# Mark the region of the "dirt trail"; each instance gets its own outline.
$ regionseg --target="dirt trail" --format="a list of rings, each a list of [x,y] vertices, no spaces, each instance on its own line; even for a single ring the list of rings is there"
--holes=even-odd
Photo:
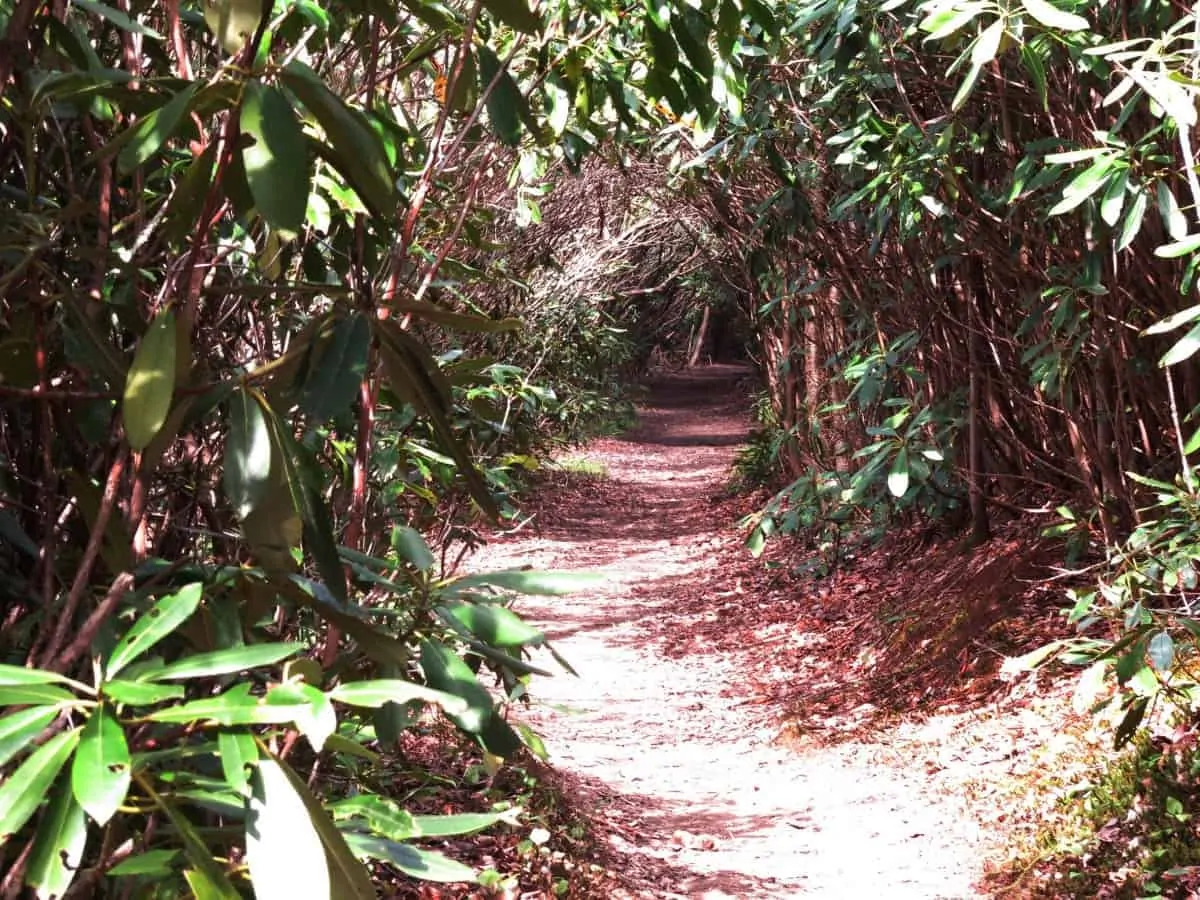
[[[981,872],[980,836],[963,805],[939,796],[917,761],[897,759],[886,742],[795,749],[775,743],[777,711],[749,702],[744,655],[699,648],[678,659],[663,654],[663,647],[691,624],[672,610],[681,597],[703,592],[730,599],[713,617],[752,615],[760,600],[725,563],[741,537],[717,504],[734,452],[747,433],[746,403],[735,387],[742,370],[715,366],[657,383],[635,432],[589,446],[585,458],[606,466],[607,479],[584,481],[551,502],[534,528],[491,543],[469,563],[473,570],[515,565],[560,569],[600,569],[608,576],[604,587],[579,596],[522,600],[517,609],[542,627],[582,676],[538,680],[534,690],[541,703],[528,716],[544,737],[554,763],[574,783],[602,834],[608,835],[628,897],[749,898],[811,897],[963,900],[981,895],[973,886]],[[746,653],[772,653],[765,641]]]

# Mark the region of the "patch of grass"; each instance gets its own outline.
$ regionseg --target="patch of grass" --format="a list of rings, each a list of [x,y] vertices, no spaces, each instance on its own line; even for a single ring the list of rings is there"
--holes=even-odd
[[[585,456],[576,457],[566,457],[555,461],[554,468],[565,473],[599,479],[605,479],[610,475],[607,466],[604,462],[592,459]]]

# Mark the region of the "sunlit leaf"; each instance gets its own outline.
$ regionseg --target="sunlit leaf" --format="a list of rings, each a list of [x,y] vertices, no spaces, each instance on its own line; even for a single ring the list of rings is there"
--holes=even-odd
[[[267,222],[286,239],[294,237],[303,225],[306,215],[310,181],[309,160],[304,137],[292,106],[282,91],[253,79],[246,84],[240,116],[241,130],[252,142],[243,147],[242,154],[247,181],[257,209]]]
[[[138,618],[130,629],[118,643],[110,655],[105,668],[106,677],[111,678],[189,619],[200,605],[204,586],[198,582],[187,585],[177,592],[162,598]]]
[[[122,408],[127,441],[132,449],[140,451],[147,447],[165,423],[172,401],[176,376],[176,359],[177,341],[175,316],[168,307],[159,312],[143,336],[127,376],[123,397]]]
[[[127,795],[131,780],[131,757],[123,728],[106,705],[95,708],[82,731],[72,767],[71,782],[75,797],[86,813],[99,824],[104,825],[111,819]]]
[[[35,813],[47,795],[52,785],[78,743],[81,729],[74,728],[57,734],[37,749],[10,775],[0,785],[0,847],[9,841]]]

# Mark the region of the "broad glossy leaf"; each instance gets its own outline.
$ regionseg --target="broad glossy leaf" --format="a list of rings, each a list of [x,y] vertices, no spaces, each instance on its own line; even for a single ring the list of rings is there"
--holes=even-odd
[[[305,645],[298,643],[250,645],[191,655],[152,673],[151,677],[156,681],[209,677],[228,674],[272,665],[303,650]]]
[[[179,685],[164,685],[135,680],[115,679],[104,683],[101,688],[102,694],[119,703],[138,706],[155,704],[169,700],[180,699],[185,696],[185,688]]]
[[[330,804],[328,808],[335,820],[348,819],[361,819],[361,825],[373,833],[390,840],[401,841],[421,836],[421,832],[417,827],[413,816],[401,807],[392,799],[374,794],[362,793],[355,796]]]
[[[69,679],[59,674],[41,669],[29,668],[7,664],[0,664],[0,686],[46,684],[55,683],[62,684],[69,683]]]
[[[326,739],[337,730],[336,712],[329,697],[317,687],[301,682],[290,682],[271,687],[265,698],[264,706],[281,705],[295,709],[294,720],[297,730],[306,737],[315,751],[320,752],[324,747]]]
[[[231,726],[257,724],[283,724],[293,722],[308,711],[310,705],[308,700],[303,698],[290,698],[278,697],[272,702],[267,702],[266,698],[252,695],[250,683],[242,683],[215,697],[209,697],[155,711],[148,716],[149,720],[167,722],[215,722],[220,725]]]
[[[1175,660],[1175,644],[1170,634],[1165,631],[1159,631],[1151,639],[1147,648],[1147,654],[1155,669],[1161,672],[1169,672]]]
[[[467,708],[463,713],[446,713],[462,730],[470,734],[479,734],[494,713],[494,703],[490,694],[477,680],[475,675],[462,659],[448,647],[436,641],[428,640],[421,644],[420,663],[428,684],[437,690],[455,695],[465,701]]]
[[[457,622],[483,641],[493,646],[513,648],[530,645],[535,646],[546,640],[544,634],[527,623],[509,609],[503,606],[462,603],[456,603],[437,608],[440,612]]]
[[[492,130],[503,144],[514,147],[520,143],[521,131],[521,109],[525,101],[516,83],[493,51],[485,45],[477,49],[482,86],[485,90],[496,81],[486,99],[486,106]]]
[[[75,728],[56,735],[36,750],[5,780],[0,785],[0,846],[4,845],[13,835],[17,833],[37,810],[79,741],[80,729]]]
[[[521,809],[512,809],[497,813],[470,813],[446,815],[421,815],[412,817],[419,836],[425,838],[449,837],[472,834],[488,829],[501,822],[514,824]]]
[[[300,62],[292,61],[280,72],[281,80],[300,100],[324,130],[333,151],[334,164],[367,207],[382,217],[394,213],[397,202],[395,184],[381,139],[361,114],[348,107],[343,100],[335,95],[313,71]]]
[[[259,760],[254,774],[246,821],[246,854],[255,895],[258,900],[295,900],[298,887],[302,885],[307,896],[331,898],[331,881],[321,839],[310,818],[304,803],[274,758]]]
[[[1128,248],[1140,231],[1141,227],[1148,204],[1148,192],[1142,189],[1138,189],[1133,202],[1126,214],[1116,246],[1119,251]]]
[[[32,742],[50,723],[60,711],[53,707],[29,707],[9,714],[0,719],[0,766],[4,765]]]
[[[1022,4],[1026,12],[1045,27],[1070,32],[1085,30],[1089,28],[1089,23],[1085,18],[1062,10],[1046,0],[1023,0]]]
[[[127,376],[122,403],[122,411],[128,443],[136,451],[144,450],[162,427],[170,410],[176,378],[177,339],[175,315],[169,308],[163,308],[148,328],[139,345]]]
[[[196,83],[189,83],[161,107],[148,114],[132,127],[128,138],[124,140],[118,159],[118,167],[122,173],[129,173],[152,157],[175,133],[186,117],[197,88]]]
[[[483,0],[483,6],[493,15],[502,22],[519,31],[529,34],[537,33],[541,28],[541,22],[538,16],[531,12],[526,0]]]
[[[178,850],[171,850],[161,849],[148,851],[128,857],[107,871],[107,875],[115,877],[142,875],[168,875],[176,871],[176,864],[183,859],[183,853]]]
[[[419,571],[429,573],[437,562],[423,536],[416,530],[408,526],[397,526],[392,529],[391,540],[392,547],[401,558],[412,565]]]
[[[332,335],[309,373],[300,402],[300,407],[313,423],[322,423],[346,410],[356,398],[366,375],[371,339],[369,323],[364,315],[354,313],[339,321]]]
[[[78,872],[87,840],[87,823],[83,808],[77,803],[68,780],[62,777],[55,788],[48,807],[39,824],[26,876],[26,884],[35,888],[35,895],[41,900],[57,900],[63,898]]]
[[[68,691],[58,685],[46,684],[25,684],[0,687],[0,706],[67,704],[74,703],[77,698]]]
[[[281,90],[252,79],[246,85],[240,120],[242,132],[254,141],[243,148],[242,155],[247,181],[257,209],[268,224],[286,239],[294,238],[304,224],[310,185],[310,170],[306,142],[291,104]]]
[[[907,448],[901,449],[893,463],[887,479],[887,485],[890,493],[896,497],[903,497],[909,486],[910,475],[908,453]]]
[[[198,607],[202,597],[203,585],[198,582],[187,585],[177,592],[162,598],[138,618],[110,655],[105,668],[105,678],[112,678],[126,666],[170,634],[191,617]]]
[[[229,399],[229,428],[226,441],[223,472],[224,491],[240,521],[249,516],[266,495],[271,484],[272,460],[272,442],[263,409],[256,392],[243,389],[234,392]]]
[[[448,597],[485,587],[492,587],[520,594],[554,596],[570,594],[602,585],[609,577],[599,572],[577,572],[546,570],[511,569],[485,573],[479,573],[452,580],[444,586],[444,592]]]
[[[1159,365],[1165,367],[1177,364],[1191,358],[1200,348],[1200,324],[1192,328],[1185,336],[1177,341],[1160,360]]]
[[[250,791],[250,775],[249,768],[256,763],[259,757],[259,750],[252,733],[239,729],[222,729],[218,735],[218,744],[221,766],[226,782],[233,791],[247,796]]]
[[[82,731],[72,767],[71,782],[76,799],[86,812],[100,825],[106,824],[126,797],[131,781],[131,756],[122,726],[105,704],[95,709]]]
[[[440,883],[475,883],[476,875],[474,870],[441,854],[374,836],[350,833],[345,836],[352,850],[360,857],[386,862],[408,875],[419,880]]]
[[[346,839],[330,817],[328,812],[291,768],[284,762],[276,761],[278,771],[290,784],[292,790],[303,805],[310,823],[319,836],[324,849],[332,892],[329,896],[341,900],[374,900],[376,893],[367,870],[358,860],[347,845]]]
[[[375,679],[348,683],[337,686],[330,691],[329,696],[334,701],[360,707],[377,708],[389,702],[401,703],[418,702],[440,705],[447,713],[464,714],[468,708],[466,701],[455,695],[398,679]]]

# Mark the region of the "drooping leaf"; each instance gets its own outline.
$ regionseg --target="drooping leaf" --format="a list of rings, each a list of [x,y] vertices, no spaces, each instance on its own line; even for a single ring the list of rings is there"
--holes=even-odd
[[[361,114],[348,107],[343,100],[333,93],[313,71],[298,61],[292,61],[281,71],[280,76],[287,88],[296,94],[324,131],[332,149],[334,165],[358,195],[365,206],[385,218],[394,212],[397,202],[395,184],[381,139]]]
[[[141,615],[112,651],[105,667],[106,678],[111,678],[189,619],[199,606],[203,591],[203,585],[197,582],[188,585],[177,592],[162,598],[153,606]]]
[[[122,403],[122,410],[127,440],[132,450],[141,451],[147,447],[164,424],[170,409],[175,385],[177,340],[175,315],[168,307],[160,311],[143,336],[127,376]]]
[[[81,729],[73,728],[56,735],[36,750],[5,780],[0,785],[0,848],[19,831],[38,809],[58,775],[78,743]]]
[[[229,786],[234,792],[245,795],[250,794],[250,778],[249,767],[255,764],[259,757],[258,747],[251,732],[240,729],[222,729],[218,735],[218,746],[222,771]]]
[[[126,797],[131,781],[131,756],[122,726],[105,704],[95,709],[82,731],[72,767],[71,782],[76,799],[87,814],[100,825],[106,824]]]
[[[251,514],[267,493],[271,483],[272,465],[272,443],[264,412],[256,391],[243,389],[234,392],[229,399],[229,427],[225,450],[223,473],[223,487],[240,521]]]
[[[511,147],[519,146],[521,135],[521,109],[525,101],[516,83],[493,51],[484,44],[477,49],[482,87],[486,89],[496,81],[486,99],[488,117],[492,130],[503,143]]]
[[[437,641],[427,640],[421,644],[421,667],[430,686],[439,691],[452,694],[462,699],[467,707],[463,713],[446,713],[462,730],[470,734],[478,734],[493,714],[494,703],[490,694],[477,680],[475,675],[462,659],[450,649]]]
[[[205,886],[211,900],[242,900],[241,895],[233,886],[221,865],[187,817],[181,814],[174,804],[162,796],[149,784],[142,782],[141,787],[165,814],[177,832],[179,840],[189,861],[203,875]]]
[[[423,537],[417,530],[407,526],[397,526],[392,529],[391,544],[393,548],[402,559],[411,564],[419,571],[429,573],[437,562]]]
[[[327,807],[336,820],[349,819],[354,821],[356,828],[360,826],[382,837],[395,841],[402,841],[421,836],[413,816],[401,807],[392,799],[374,794],[363,793],[331,804]]]
[[[1196,325],[1177,341],[1159,361],[1159,366],[1164,367],[1175,365],[1192,357],[1200,348],[1200,325]]]
[[[76,801],[67,778],[61,778],[54,789],[49,805],[39,824],[26,876],[26,884],[34,888],[38,900],[59,900],[64,897],[79,870],[87,839],[87,824],[83,809]]]
[[[240,52],[257,30],[263,16],[268,12],[269,8],[262,0],[201,0],[206,24],[227,54],[234,55]]]
[[[187,115],[197,88],[196,83],[189,83],[172,97],[167,103],[145,116],[129,130],[118,156],[118,167],[122,173],[129,173],[148,160],[173,136]]]
[[[457,622],[481,640],[490,645],[509,648],[538,645],[545,640],[544,634],[527,623],[509,609],[502,606],[465,603],[455,603],[437,608],[440,613]]]
[[[294,900],[298,887],[302,885],[306,894],[316,897],[331,897],[331,881],[323,845],[304,803],[274,758],[264,758],[255,768],[245,827],[247,860],[256,898],[260,900]]]
[[[305,139],[291,104],[281,90],[252,79],[246,85],[241,111],[240,122],[243,134],[249,136],[253,142],[243,147],[242,155],[247,181],[257,209],[269,225],[285,239],[293,239],[303,226],[307,209],[310,180],[309,163]]]
[[[322,423],[346,410],[357,396],[366,373],[370,348],[370,324],[364,315],[352,314],[339,321],[331,337],[315,362],[305,382],[300,407],[312,423]]]

